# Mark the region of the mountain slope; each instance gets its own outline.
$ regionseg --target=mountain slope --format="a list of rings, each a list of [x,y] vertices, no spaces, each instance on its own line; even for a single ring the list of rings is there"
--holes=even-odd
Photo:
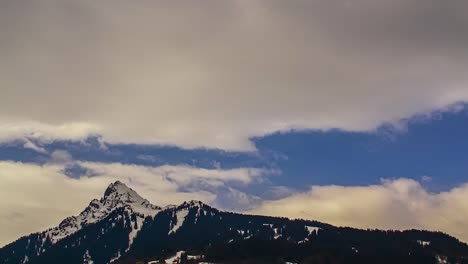
[[[169,208],[160,212],[152,219],[146,222],[127,255],[126,259],[147,261],[164,259],[180,251],[185,251],[193,255],[204,255],[206,261],[221,263],[242,263],[248,259],[256,263],[285,263],[285,261],[297,263],[438,263],[438,257],[442,262],[447,259],[447,263],[457,263],[468,262],[468,246],[443,233],[413,230],[405,231],[393,231],[365,230],[336,227],[315,221],[293,220],[285,218],[245,215],[220,211],[199,202],[191,201],[174,208]],[[332,259],[324,262],[323,257]],[[178,227],[174,233],[174,226]]]
[[[24,237],[0,249],[0,264],[30,263],[34,264],[51,263],[91,263],[95,264],[148,262],[169,259],[177,253],[186,252],[192,255],[203,256],[204,261],[219,263],[268,263],[284,263],[288,261],[298,263],[468,263],[468,246],[454,238],[441,233],[414,230],[406,231],[394,231],[362,230],[350,228],[342,228],[314,221],[292,220],[285,218],[245,215],[220,211],[198,201],[185,202],[181,205],[162,208],[152,205],[131,189],[117,181],[109,186],[100,200],[93,200],[87,208],[78,216],[67,218],[56,228]]]
[[[4,264],[15,263],[27,263],[41,255],[50,249],[54,249],[58,248],[63,244],[62,240],[69,240],[75,237],[78,237],[87,230],[92,233],[92,230],[100,226],[106,227],[105,223],[112,223],[112,228],[105,228],[105,230],[112,230],[120,228],[128,243],[127,249],[131,244],[138,231],[141,227],[146,216],[152,217],[162,208],[153,205],[122,183],[118,181],[110,185],[105,191],[104,195],[100,200],[94,199],[90,203],[78,216],[69,217],[63,220],[58,226],[45,231],[21,238],[15,242],[6,246],[0,250],[0,263]],[[89,239],[93,234],[87,236]]]

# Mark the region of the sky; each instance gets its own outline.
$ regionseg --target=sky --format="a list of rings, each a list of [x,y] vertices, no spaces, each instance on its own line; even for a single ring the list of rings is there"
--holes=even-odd
[[[224,210],[318,220],[333,224],[365,228],[400,229],[416,228],[442,231],[468,242],[466,220],[468,216],[468,76],[468,2],[461,0],[315,0],[151,1],[45,1],[0,1],[0,243],[0,247],[23,235],[56,225],[65,217],[77,214],[94,198],[99,198],[112,181],[121,180],[153,203],[162,206],[196,198]]]

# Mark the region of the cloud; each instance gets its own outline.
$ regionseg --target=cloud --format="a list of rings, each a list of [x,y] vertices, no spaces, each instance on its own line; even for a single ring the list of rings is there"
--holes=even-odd
[[[248,138],[281,130],[338,128],[355,131],[371,130],[385,121],[393,122],[420,112],[425,112],[467,99],[468,38],[465,32],[468,25],[468,3],[464,1],[415,0],[295,1],[203,1],[194,3],[183,1],[70,1],[47,0],[43,1],[9,1],[0,4],[0,30],[3,35],[0,45],[0,84],[1,90],[0,139],[8,140],[22,136],[32,136],[47,139],[78,139],[91,134],[100,134],[109,142],[154,143],[174,144],[185,147],[214,147],[233,150],[250,150],[254,148]]]
[[[230,187],[227,187],[222,190],[217,197],[214,206],[230,211],[244,211],[252,209],[259,205],[262,200],[259,196],[249,194]]]
[[[50,155],[50,160],[47,162],[54,164],[54,163],[59,164],[63,164],[70,163],[72,162],[72,158],[71,154],[67,151],[63,150],[54,150]]]
[[[426,182],[427,183],[432,181],[432,177],[425,175],[424,174],[421,178],[422,183],[423,182]]]
[[[5,161],[0,161],[0,234],[0,246],[12,241],[23,235],[57,225],[62,220],[66,217],[77,214],[86,207],[92,199],[102,197],[103,192],[110,183],[116,180],[120,180],[136,190],[141,195],[153,203],[161,206],[181,203],[182,201],[195,199],[210,203],[215,203],[218,196],[218,189],[211,185],[213,181],[231,190],[230,183],[249,184],[266,175],[257,169],[209,170],[184,166],[180,167],[176,166],[149,167],[112,163],[74,162],[82,168],[91,171],[91,176],[71,177],[65,176],[67,163],[49,163],[42,165]],[[195,181],[201,182],[206,181],[211,188],[203,188],[203,186],[188,186]],[[62,152],[57,155],[63,157]]]
[[[309,191],[292,195],[282,199],[271,201],[265,201],[251,213],[296,218],[312,219],[342,226],[349,226],[362,228],[401,229],[417,228],[442,231],[468,242],[468,232],[465,227],[468,214],[468,184],[462,185],[447,192],[435,193],[428,192],[420,183],[410,179],[401,178],[396,180],[384,180],[380,185],[362,186],[313,186]]]
[[[44,154],[48,154],[47,150],[46,150],[42,147],[41,147],[34,143],[30,140],[26,138],[24,138],[24,141],[23,148],[30,149],[31,149],[39,153]]]
[[[45,123],[38,119],[34,121],[23,121],[23,119],[14,118],[10,120],[9,114],[14,115],[13,112],[2,114],[0,126],[1,131],[0,136],[0,141],[7,141],[21,137],[26,141],[31,141],[27,138],[39,139],[45,142],[49,142],[55,140],[79,140],[100,132],[97,126],[89,123],[81,122],[66,122],[59,124],[51,124]],[[3,92],[9,92],[2,89],[0,90]],[[62,110],[66,112],[66,109]],[[30,146],[28,145],[24,147]]]

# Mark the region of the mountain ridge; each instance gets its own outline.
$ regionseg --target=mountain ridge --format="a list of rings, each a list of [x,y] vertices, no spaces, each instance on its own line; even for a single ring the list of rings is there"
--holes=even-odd
[[[363,230],[339,227],[315,221],[264,216],[247,215],[222,211],[196,200],[186,201],[178,205],[160,207],[152,204],[121,182],[117,181],[109,185],[100,199],[93,199],[79,215],[66,218],[58,226],[45,231],[24,236],[0,249],[0,264],[35,263],[91,263],[95,264],[120,263],[134,263],[138,260],[143,261],[159,260],[181,251],[188,251],[205,256],[209,260],[221,263],[241,257],[250,258],[267,258],[274,257],[281,259],[286,257],[301,263],[311,254],[335,254],[353,259],[370,257],[378,252],[385,257],[389,252],[402,258],[402,264],[410,252],[419,258],[408,258],[415,264],[421,258],[426,264],[429,259],[449,259],[457,263],[468,263],[468,246],[454,238],[442,233],[416,230],[398,231]],[[362,258],[359,263],[367,263]],[[276,249],[272,252],[267,248]]]

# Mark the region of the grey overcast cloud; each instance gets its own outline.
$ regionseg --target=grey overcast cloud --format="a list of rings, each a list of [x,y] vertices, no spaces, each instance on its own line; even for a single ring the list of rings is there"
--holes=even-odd
[[[248,138],[291,129],[322,129],[339,128],[352,131],[372,130],[383,122],[394,122],[417,113],[422,113],[467,99],[468,43],[468,2],[461,0],[398,0],[230,1],[63,1],[1,1],[0,16],[0,45],[1,125],[0,140],[8,140],[21,135],[33,135],[49,139],[75,139],[98,133],[111,142],[172,144],[188,148],[205,147],[233,150],[251,150],[255,148]]]

